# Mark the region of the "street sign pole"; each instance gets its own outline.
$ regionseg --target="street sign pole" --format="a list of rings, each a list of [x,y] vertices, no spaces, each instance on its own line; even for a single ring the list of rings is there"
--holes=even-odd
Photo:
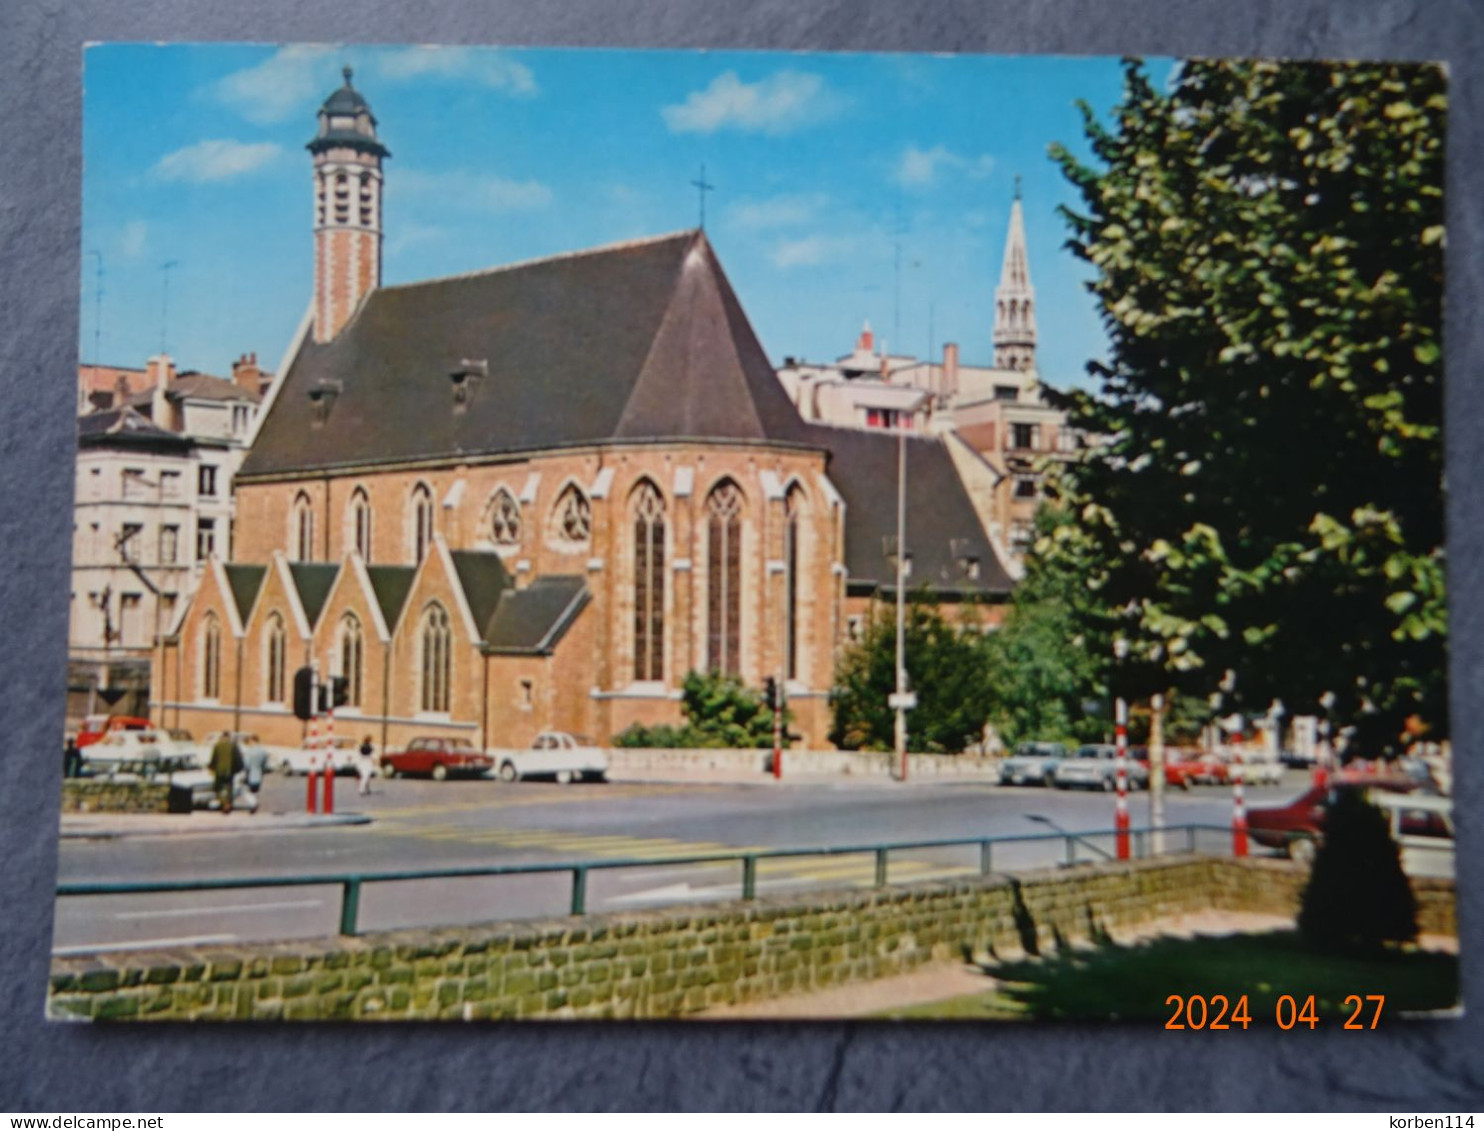
[[[1166,752],[1163,733],[1164,697],[1158,693],[1151,698],[1151,711],[1149,745],[1149,820],[1151,831],[1150,844],[1151,854],[1157,857],[1163,855],[1165,847],[1164,833],[1165,819],[1165,774]]]
[[[905,430],[898,427],[898,471],[896,553],[896,568],[895,713],[894,746],[899,769],[900,780],[905,783],[908,777],[906,708],[905,627],[904,587],[906,574],[905,516],[906,445]]]
[[[1127,805],[1127,703],[1120,696],[1116,701],[1115,729],[1116,743],[1116,800],[1115,825],[1116,857],[1122,861],[1130,858],[1130,822]]]

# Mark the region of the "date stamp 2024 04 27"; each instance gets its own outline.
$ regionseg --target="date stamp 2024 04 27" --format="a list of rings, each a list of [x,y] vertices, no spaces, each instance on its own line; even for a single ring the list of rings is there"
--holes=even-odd
[[[1167,1030],[1247,1030],[1253,1022],[1249,994],[1243,994],[1233,999],[1224,994],[1194,995],[1170,994],[1164,1002],[1174,1010],[1163,1028]],[[1302,1026],[1314,1031],[1321,1023],[1315,996],[1309,994],[1301,1000],[1284,993],[1273,1002],[1273,1023],[1286,1032]],[[1351,995],[1344,997],[1343,1008],[1350,1011],[1341,1028],[1348,1030],[1376,1030],[1380,1024],[1385,1004],[1385,994]]]

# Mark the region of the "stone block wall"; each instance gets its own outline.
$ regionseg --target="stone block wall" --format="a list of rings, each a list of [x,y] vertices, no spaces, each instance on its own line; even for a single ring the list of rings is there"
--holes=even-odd
[[[1185,857],[860,891],[795,895],[690,908],[250,946],[109,954],[54,959],[48,1010],[52,1018],[108,1020],[376,1020],[678,1017],[706,1008],[873,979],[972,954],[1036,952],[1186,912],[1216,908],[1294,914],[1304,870],[1288,863]]]
[[[61,810],[65,813],[164,813],[170,810],[170,788],[167,782],[115,782],[87,779],[63,779]]]

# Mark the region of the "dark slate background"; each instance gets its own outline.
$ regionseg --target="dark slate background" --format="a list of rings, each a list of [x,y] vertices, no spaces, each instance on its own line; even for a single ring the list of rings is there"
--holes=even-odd
[[[0,0],[0,541],[0,970],[0,1107],[13,1111],[640,1109],[1285,1109],[1455,1111],[1484,1108],[1484,1047],[1478,853],[1484,834],[1478,821],[1481,660],[1480,527],[1484,402],[1478,394],[1480,277],[1481,11],[1468,0],[916,0],[780,0],[681,2],[677,0],[329,0],[214,0]],[[859,1024],[87,1027],[42,1021],[54,873],[63,698],[79,280],[80,56],[85,41],[122,40],[352,41],[1104,54],[1133,53],[1444,59],[1452,66],[1447,334],[1455,742],[1458,754],[1459,856],[1466,869],[1464,977],[1473,1017],[1362,1033],[1164,1033],[1102,1028]]]

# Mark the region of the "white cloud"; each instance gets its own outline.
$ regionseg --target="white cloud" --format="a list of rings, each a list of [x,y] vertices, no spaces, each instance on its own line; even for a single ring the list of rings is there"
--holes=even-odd
[[[437,197],[443,206],[459,206],[499,212],[532,210],[544,207],[552,201],[552,192],[547,186],[536,180],[513,180],[496,175],[461,172],[430,173],[417,170],[399,170],[395,180],[389,180],[389,192],[404,193],[424,198]]]
[[[183,181],[189,183],[204,183],[225,180],[253,172],[278,159],[284,152],[276,143],[247,143],[223,139],[207,139],[171,152],[160,159],[150,172],[163,181]]]
[[[538,91],[536,81],[529,67],[497,51],[458,47],[415,46],[378,55],[374,61],[376,75],[391,81],[433,77],[465,80],[518,97],[533,97]]]
[[[820,235],[816,234],[798,239],[780,241],[768,255],[775,267],[782,269],[797,267],[816,266],[845,257],[854,251],[856,242],[852,237]]]
[[[225,76],[214,85],[213,92],[217,99],[235,109],[250,121],[262,124],[281,122],[324,98],[339,84],[337,52],[334,48],[298,45],[281,48],[262,63]]]
[[[429,244],[445,243],[451,234],[447,229],[434,225],[427,225],[409,221],[397,224],[387,240],[386,251],[389,257],[410,249]]]
[[[123,259],[136,259],[145,253],[148,240],[148,225],[146,221],[136,219],[128,222],[121,231],[118,243],[118,252]]]
[[[994,160],[988,153],[966,158],[942,145],[923,150],[914,144],[908,146],[899,159],[894,174],[895,180],[905,187],[924,187],[933,184],[942,171],[952,171],[971,178],[979,179],[988,176],[994,168]]]
[[[820,76],[806,72],[782,71],[752,84],[742,82],[735,72],[729,71],[717,77],[705,90],[691,92],[681,104],[663,107],[661,112],[669,129],[675,133],[711,134],[725,128],[771,135],[780,135],[825,119],[838,111],[843,103],[839,95],[827,88]]]
[[[727,220],[736,227],[752,230],[766,230],[798,225],[811,221],[827,201],[823,194],[807,195],[786,195],[763,199],[745,199],[737,202],[727,212]]]

